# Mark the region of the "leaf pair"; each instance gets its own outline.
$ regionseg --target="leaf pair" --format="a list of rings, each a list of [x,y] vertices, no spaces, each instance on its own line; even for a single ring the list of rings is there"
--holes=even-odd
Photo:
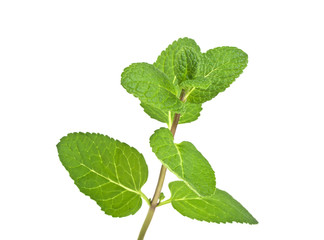
[[[140,191],[148,176],[148,170],[143,155],[133,147],[104,135],[91,133],[73,133],[62,138],[57,146],[60,160],[82,193],[95,200],[105,213],[114,217],[124,217],[136,213],[142,205],[142,198],[149,203],[149,199]],[[229,195],[221,190],[215,188],[215,181],[214,172],[207,161],[190,142],[183,142],[175,145],[171,132],[167,129],[161,128],[151,136],[150,141],[153,151],[166,167],[184,181],[170,182],[169,186],[172,195],[171,202],[173,207],[183,215],[195,219],[211,222],[246,222],[252,224],[258,223],[247,211],[247,210]]]
[[[193,39],[185,38],[181,38],[170,45],[161,54],[153,65],[146,63],[135,63],[126,68],[122,74],[122,86],[130,93],[141,100],[141,105],[149,116],[159,121],[171,124],[175,113],[181,113],[181,115],[179,123],[188,123],[197,120],[202,109],[202,103],[212,99],[220,92],[224,91],[242,72],[246,66],[248,61],[247,54],[235,47],[220,47],[209,50],[205,53],[200,53],[200,48]],[[186,91],[185,99],[186,103],[183,103],[178,99],[182,89]]]
[[[195,147],[192,143],[185,141],[179,144],[173,143],[173,137],[170,131],[164,127],[155,131],[149,140],[153,151],[161,162],[165,166],[180,179],[184,181],[179,181],[171,182],[169,186],[171,193],[171,202],[173,207],[180,213],[185,216],[195,219],[203,221],[220,223],[236,221],[235,222],[255,224],[258,223],[249,212],[238,202],[227,193],[216,188],[216,184],[214,172],[209,163],[199,151]]]

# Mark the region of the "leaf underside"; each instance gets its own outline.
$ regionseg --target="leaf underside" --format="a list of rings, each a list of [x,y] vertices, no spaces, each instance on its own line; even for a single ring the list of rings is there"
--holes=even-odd
[[[185,181],[185,183],[199,195],[210,195],[214,193],[215,189],[216,182],[214,172],[209,163],[197,149],[189,142],[183,142],[179,144],[174,144],[172,134],[169,129],[164,128],[160,128],[151,136],[150,140],[150,144],[153,151],[161,162],[164,165],[179,178]]]
[[[61,139],[57,146],[60,160],[81,192],[97,202],[97,203],[105,213],[114,217],[124,217],[136,213],[142,205],[141,192],[141,188],[147,180],[148,174],[148,170],[143,156],[133,147],[104,135],[91,133],[72,133]]]
[[[169,186],[171,193],[171,203],[174,209],[184,216],[201,221],[211,222],[218,223],[230,223],[234,222],[241,223],[256,224],[258,223],[256,219],[238,202],[234,198],[224,191],[217,189],[213,195],[209,196],[199,196],[182,181],[170,182]]]

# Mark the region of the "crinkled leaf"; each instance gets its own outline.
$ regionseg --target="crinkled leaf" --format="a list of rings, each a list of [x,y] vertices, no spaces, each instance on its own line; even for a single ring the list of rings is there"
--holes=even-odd
[[[164,165],[179,178],[185,181],[186,184],[194,191],[200,195],[210,195],[214,193],[216,184],[214,172],[209,163],[200,152],[196,149],[194,145],[189,142],[185,141],[179,144],[174,143],[172,134],[169,129],[164,128],[160,128],[151,136],[150,140],[150,144],[153,151],[161,162]]]
[[[150,116],[152,118],[159,121],[164,123],[168,123],[168,119],[169,119],[168,113],[169,111],[159,109],[154,107],[149,104],[143,103],[143,102],[140,104],[144,110],[144,112]]]
[[[166,75],[152,65],[147,63],[135,63],[124,69],[122,76],[121,83],[124,88],[130,93],[141,100],[141,102],[148,104],[162,110],[173,111],[179,113],[183,112],[183,103],[178,99],[175,87],[168,79]]]
[[[57,146],[60,160],[82,193],[89,196],[98,204],[105,213],[114,217],[124,217],[136,213],[142,205],[141,192],[141,188],[147,180],[148,174],[147,166],[143,157],[136,149],[124,143],[104,135],[91,133],[72,133],[61,139]]]
[[[180,116],[179,124],[188,123],[192,122],[198,119],[200,115],[200,113],[202,109],[202,104],[197,104],[186,102],[185,105],[185,113],[181,115]]]
[[[208,87],[212,84],[211,80],[203,77],[197,77],[197,78],[190,80],[185,81],[180,84],[180,87],[189,91],[193,88],[199,88],[204,90],[209,88]]]
[[[199,62],[199,56],[200,52],[196,52],[194,48],[188,47],[184,47],[176,53],[175,58],[174,71],[179,84],[184,81],[192,79],[196,76],[198,70]]]
[[[200,52],[200,48],[193,39],[187,38],[181,38],[176,41],[175,41],[166,48],[161,54],[153,65],[163,72],[168,76],[172,83],[174,83],[176,78],[175,69],[175,58],[177,53],[182,49],[186,47],[188,48],[192,48],[195,52]]]
[[[235,47],[220,47],[209,50],[203,54],[200,63],[199,74],[197,75],[210,80],[211,84],[206,90],[198,88],[194,89],[191,93],[187,99],[187,101],[195,103],[202,103],[206,101],[210,100],[215,97],[218,93],[223,91],[230,86],[231,83],[242,73],[248,62],[248,57],[246,53],[239,49]]]
[[[184,216],[202,221],[220,223],[230,223],[235,222],[242,223],[257,224],[257,221],[242,205],[226,192],[217,188],[213,195],[209,196],[199,196],[187,186],[184,182],[180,181],[170,182],[169,186],[171,193],[171,203],[174,209],[175,209]]]
[[[167,123],[168,125],[172,124],[174,113],[171,113],[170,117],[169,115],[169,111],[164,111],[154,107],[148,104],[142,103],[141,102],[141,106],[143,107],[145,113],[146,113],[152,118],[164,123]],[[180,117],[179,124],[188,123],[192,122],[198,119],[200,115],[200,111],[202,110],[202,104],[195,104],[186,102],[184,105],[185,109],[185,110],[184,114],[181,114]]]

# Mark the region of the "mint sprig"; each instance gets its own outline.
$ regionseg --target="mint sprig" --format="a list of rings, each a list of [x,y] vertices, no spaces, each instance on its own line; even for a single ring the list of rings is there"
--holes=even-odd
[[[253,224],[258,224],[257,220],[237,201],[226,192],[216,188],[216,181],[214,172],[211,165],[192,143],[185,141],[178,143],[174,143],[174,137],[178,124],[189,123],[197,120],[202,110],[202,104],[210,100],[228,88],[243,71],[247,65],[248,59],[247,54],[235,47],[219,47],[209,50],[205,53],[201,53],[200,48],[193,39],[181,38],[168,46],[161,54],[153,64],[145,63],[135,63],[124,69],[121,79],[122,86],[131,94],[140,100],[144,112],[154,119],[167,124],[168,128],[161,128],[155,131],[149,140],[153,151],[162,164],[157,186],[151,200],[141,190],[148,177],[148,169],[143,155],[133,147],[105,135],[93,133],[71,133],[61,139],[57,146],[60,160],[81,192],[93,199],[105,213],[114,217],[123,217],[134,214],[141,208],[143,199],[149,206],[148,213],[140,232],[138,239],[143,239],[157,207],[171,203],[174,209],[184,216],[201,221],[220,223],[229,223],[233,222]],[[164,200],[164,195],[161,191],[167,169],[174,174],[182,181],[170,182],[171,199]]]

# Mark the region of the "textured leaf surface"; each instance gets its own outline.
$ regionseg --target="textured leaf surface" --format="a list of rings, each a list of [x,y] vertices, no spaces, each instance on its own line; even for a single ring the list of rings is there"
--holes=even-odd
[[[239,49],[235,47],[219,47],[207,51],[207,52],[202,55],[200,67],[198,76],[204,77],[212,83],[206,90],[197,88],[192,91],[190,95],[187,99],[187,101],[197,103],[201,103],[210,100],[215,97],[218,93],[223,91],[242,73],[248,62],[248,57],[246,53]]]
[[[200,52],[196,52],[193,48],[185,47],[184,47],[176,54],[175,59],[175,73],[176,77],[178,80],[178,84],[189,79],[193,79],[196,75],[198,70],[199,62],[199,56]]]
[[[195,104],[187,102],[185,104],[185,113],[181,115],[180,116],[179,124],[188,123],[192,122],[198,119],[200,115],[200,113],[202,109],[202,104]]]
[[[169,129],[164,128],[160,128],[151,136],[150,140],[150,144],[153,151],[161,162],[164,165],[179,178],[185,181],[188,186],[200,195],[211,195],[215,190],[215,186],[216,184],[214,172],[209,163],[197,149],[189,142],[185,141],[179,144],[174,144],[172,134]]]
[[[181,87],[184,89],[188,89],[190,90],[192,88],[199,88],[204,90],[209,88],[208,87],[212,84],[211,80],[203,77],[197,77],[197,78],[190,80],[185,81],[180,84],[180,88]]]
[[[149,104],[143,103],[143,102],[140,104],[146,114],[147,114],[152,118],[159,121],[164,123],[168,123],[169,117],[168,111],[166,110],[162,110],[154,107]]]
[[[154,107],[148,104],[142,103],[141,104],[142,108],[143,107],[145,113],[146,113],[152,118],[164,123],[171,124],[172,124],[173,119],[173,115],[169,116],[169,111],[165,111]],[[200,115],[202,108],[201,104],[186,103],[184,104],[185,110],[184,114],[181,114],[180,117],[179,124],[188,123],[189,123],[198,119]]]
[[[175,41],[164,50],[153,65],[163,72],[174,82],[176,74],[175,73],[175,61],[176,55],[181,49],[186,48],[192,48],[195,52],[200,52],[200,48],[193,39],[187,38],[181,38],[176,41]]]
[[[143,157],[136,149],[128,145],[101,134],[79,133],[72,133],[61,139],[57,146],[60,160],[81,192],[89,196],[98,204],[105,213],[114,217],[122,217],[136,213],[142,204],[141,193],[141,188],[147,180],[148,174],[147,166]]]
[[[170,182],[169,186],[171,193],[171,203],[174,208],[181,214],[190,218],[195,219],[202,221],[213,222],[218,223],[235,222],[242,223],[257,224],[257,221],[243,206],[227,193],[224,191],[217,189],[213,195],[203,197],[198,195],[187,186],[184,182],[180,181]]]
[[[175,87],[168,79],[168,78],[164,73],[157,69],[153,65],[146,63],[135,63],[124,69],[122,76],[121,84],[127,91],[140,99],[144,103],[149,104],[154,107],[163,110],[178,112],[179,113],[183,111],[183,103],[178,99]]]

